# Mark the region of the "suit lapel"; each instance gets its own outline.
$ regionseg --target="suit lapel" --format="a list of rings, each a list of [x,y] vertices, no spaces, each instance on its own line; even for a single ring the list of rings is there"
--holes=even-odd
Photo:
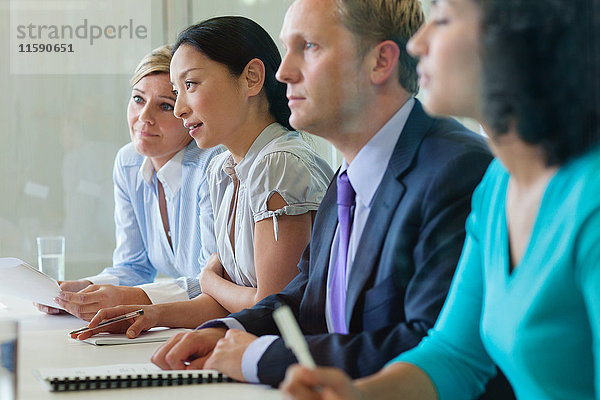
[[[317,240],[316,253],[314,260],[315,273],[320,274],[326,279],[332,243],[337,225],[337,173],[336,173],[322,202],[319,211],[321,221],[315,221],[315,229],[314,236]]]
[[[405,191],[405,187],[402,183],[402,177],[411,165],[423,138],[433,123],[432,119],[425,114],[417,99],[395,147],[383,178],[375,194],[369,216],[358,245],[349,279],[346,303],[346,319],[348,326],[351,326],[351,320],[355,306],[369,279],[377,270],[377,263],[394,214]]]

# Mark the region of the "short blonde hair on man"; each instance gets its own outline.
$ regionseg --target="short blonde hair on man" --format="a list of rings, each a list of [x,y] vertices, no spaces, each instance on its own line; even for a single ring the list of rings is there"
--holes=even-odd
[[[170,64],[172,56],[171,54],[172,46],[170,45],[164,45],[152,50],[149,54],[145,55],[138,65],[130,81],[131,86],[135,85],[143,78],[148,75],[156,73],[170,73]]]
[[[399,66],[399,83],[409,92],[415,95],[418,91],[418,77],[416,71],[417,61],[406,52],[406,45],[409,39],[414,35],[425,20],[421,5],[419,0],[337,0],[337,12],[341,22],[356,38],[359,54],[363,56],[375,45],[386,40],[393,40],[400,47]]]

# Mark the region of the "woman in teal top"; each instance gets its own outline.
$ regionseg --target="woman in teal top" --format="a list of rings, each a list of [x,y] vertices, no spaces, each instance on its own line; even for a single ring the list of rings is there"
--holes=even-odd
[[[291,369],[282,388],[290,398],[449,399],[477,398],[496,371],[495,363],[505,373],[519,399],[600,399],[600,131],[598,124],[600,117],[600,55],[598,49],[600,5],[597,0],[557,0],[550,2],[531,0],[442,0],[434,2],[429,22],[408,43],[409,52],[420,58],[419,69],[427,109],[432,113],[470,116],[479,120],[490,135],[490,146],[497,156],[473,196],[464,248],[450,293],[436,325],[419,346],[395,358],[379,373],[352,384],[340,371],[324,368],[313,371],[298,367]]]
[[[531,232],[530,243],[512,270],[506,210],[512,178],[500,161],[494,161],[473,196],[472,212],[467,221],[467,236],[461,260],[445,307],[434,328],[418,348],[401,355],[392,361],[410,362],[425,371],[434,384],[441,398],[456,399],[474,398],[495,372],[494,362],[501,368],[512,384],[518,399],[592,399],[595,395],[595,379],[600,378],[595,360],[599,354],[600,300],[600,147],[560,167],[547,184]]]

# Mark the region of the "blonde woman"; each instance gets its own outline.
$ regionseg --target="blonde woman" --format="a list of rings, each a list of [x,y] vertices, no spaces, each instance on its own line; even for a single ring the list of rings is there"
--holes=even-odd
[[[90,320],[99,309],[123,304],[151,304],[190,299],[201,294],[198,277],[209,256],[216,251],[212,208],[209,195],[206,171],[211,159],[222,151],[221,147],[199,149],[181,122],[173,114],[175,99],[169,77],[172,46],[165,45],[154,50],[142,59],[131,80],[131,95],[127,110],[127,117],[131,139],[117,154],[113,172],[115,201],[116,247],[113,256],[113,266],[104,270],[100,274],[80,280],[62,282],[58,303],[69,312],[85,320]],[[158,272],[176,279],[170,282],[153,283]],[[59,310],[44,308],[48,313],[55,313]]]

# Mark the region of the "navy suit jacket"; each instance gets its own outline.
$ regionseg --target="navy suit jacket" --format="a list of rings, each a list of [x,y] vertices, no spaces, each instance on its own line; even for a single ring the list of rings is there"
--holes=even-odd
[[[299,263],[299,275],[280,293],[267,297],[252,308],[233,315],[247,331],[256,335],[279,334],[271,315],[278,301],[288,304],[295,314],[317,364],[341,367],[354,379],[377,372],[393,357],[417,345],[433,325],[444,302],[463,246],[466,218],[470,210],[471,195],[492,158],[483,138],[469,131],[456,121],[449,119],[433,119],[425,114],[417,100],[397,143],[387,169],[373,199],[373,205],[359,243],[349,279],[346,310],[349,331],[347,335],[328,333],[325,316],[326,285],[331,246],[337,224],[336,179],[332,181],[315,218],[312,238]],[[261,382],[276,386],[284,377],[286,367],[297,360],[278,338],[265,352],[258,364],[258,375]]]

